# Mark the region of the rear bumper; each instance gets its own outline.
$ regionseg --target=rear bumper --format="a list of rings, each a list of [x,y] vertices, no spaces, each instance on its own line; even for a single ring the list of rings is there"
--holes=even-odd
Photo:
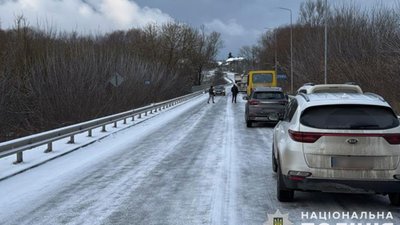
[[[271,113],[254,113],[249,116],[249,120],[254,121],[274,122],[278,122],[278,121],[283,119],[283,114],[274,112],[269,112]]]
[[[249,120],[254,121],[274,122],[278,122],[278,121],[283,119],[284,113],[280,111],[273,111],[266,109],[265,110],[259,109],[250,109],[249,112]]]
[[[400,181],[392,180],[361,181],[359,180],[342,180],[320,179],[307,178],[300,181],[290,180],[288,176],[283,176],[283,180],[287,188],[295,190],[306,191],[320,191],[324,192],[345,193],[377,193],[381,194],[394,193],[400,193]]]
[[[278,121],[283,119],[281,118],[279,118],[279,120],[270,119],[269,117],[264,115],[259,115],[261,116],[251,116],[250,115],[249,120],[253,121],[266,122],[276,122],[274,123],[280,122]]]

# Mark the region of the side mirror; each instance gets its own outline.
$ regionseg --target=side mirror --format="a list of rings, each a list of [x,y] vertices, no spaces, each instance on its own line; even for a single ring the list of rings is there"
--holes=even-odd
[[[244,96],[243,99],[244,100],[249,100],[249,97],[248,96]]]

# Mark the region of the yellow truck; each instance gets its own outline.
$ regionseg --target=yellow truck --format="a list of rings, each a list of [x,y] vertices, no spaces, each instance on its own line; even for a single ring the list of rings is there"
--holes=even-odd
[[[247,85],[247,94],[249,97],[251,93],[254,88],[259,87],[276,87],[277,85],[277,76],[275,71],[273,70],[252,70],[248,72]]]

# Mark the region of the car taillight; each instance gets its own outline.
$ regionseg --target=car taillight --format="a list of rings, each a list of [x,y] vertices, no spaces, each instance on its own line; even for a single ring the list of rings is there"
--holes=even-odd
[[[400,144],[400,133],[392,133],[388,134],[374,133],[321,133],[305,132],[301,132],[290,130],[289,129],[289,134],[290,136],[294,141],[306,143],[312,143],[316,142],[319,138],[323,136],[340,137],[382,137],[390,144],[395,145]]]
[[[400,144],[400,134],[386,134],[382,136],[384,137],[383,138],[390,144]]]
[[[286,101],[279,101],[279,104],[284,105],[288,102]]]
[[[255,100],[249,100],[249,104],[252,105],[258,105],[260,102],[261,101]]]
[[[289,134],[290,136],[294,141],[306,143],[313,143],[317,141],[323,134],[321,133],[302,132],[301,132],[290,130],[289,130]]]

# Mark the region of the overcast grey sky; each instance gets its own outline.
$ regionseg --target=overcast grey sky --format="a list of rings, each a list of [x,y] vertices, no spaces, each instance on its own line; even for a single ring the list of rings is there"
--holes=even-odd
[[[255,44],[266,27],[276,27],[290,23],[289,12],[277,8],[283,7],[292,9],[294,23],[297,19],[298,13],[302,0],[0,0],[0,19],[2,28],[12,27],[16,16],[23,14],[28,20],[31,26],[39,23],[41,27],[55,27],[59,30],[76,30],[84,32],[107,32],[119,29],[128,29],[132,27],[138,27],[155,22],[159,24],[169,21],[174,21],[186,23],[196,27],[203,25],[209,30],[214,30],[221,33],[224,45],[219,57],[224,59],[230,51],[236,57],[241,46]],[[341,4],[345,2],[351,2],[361,7],[370,7],[381,2],[391,7],[400,1],[400,0],[327,0],[331,4]]]

